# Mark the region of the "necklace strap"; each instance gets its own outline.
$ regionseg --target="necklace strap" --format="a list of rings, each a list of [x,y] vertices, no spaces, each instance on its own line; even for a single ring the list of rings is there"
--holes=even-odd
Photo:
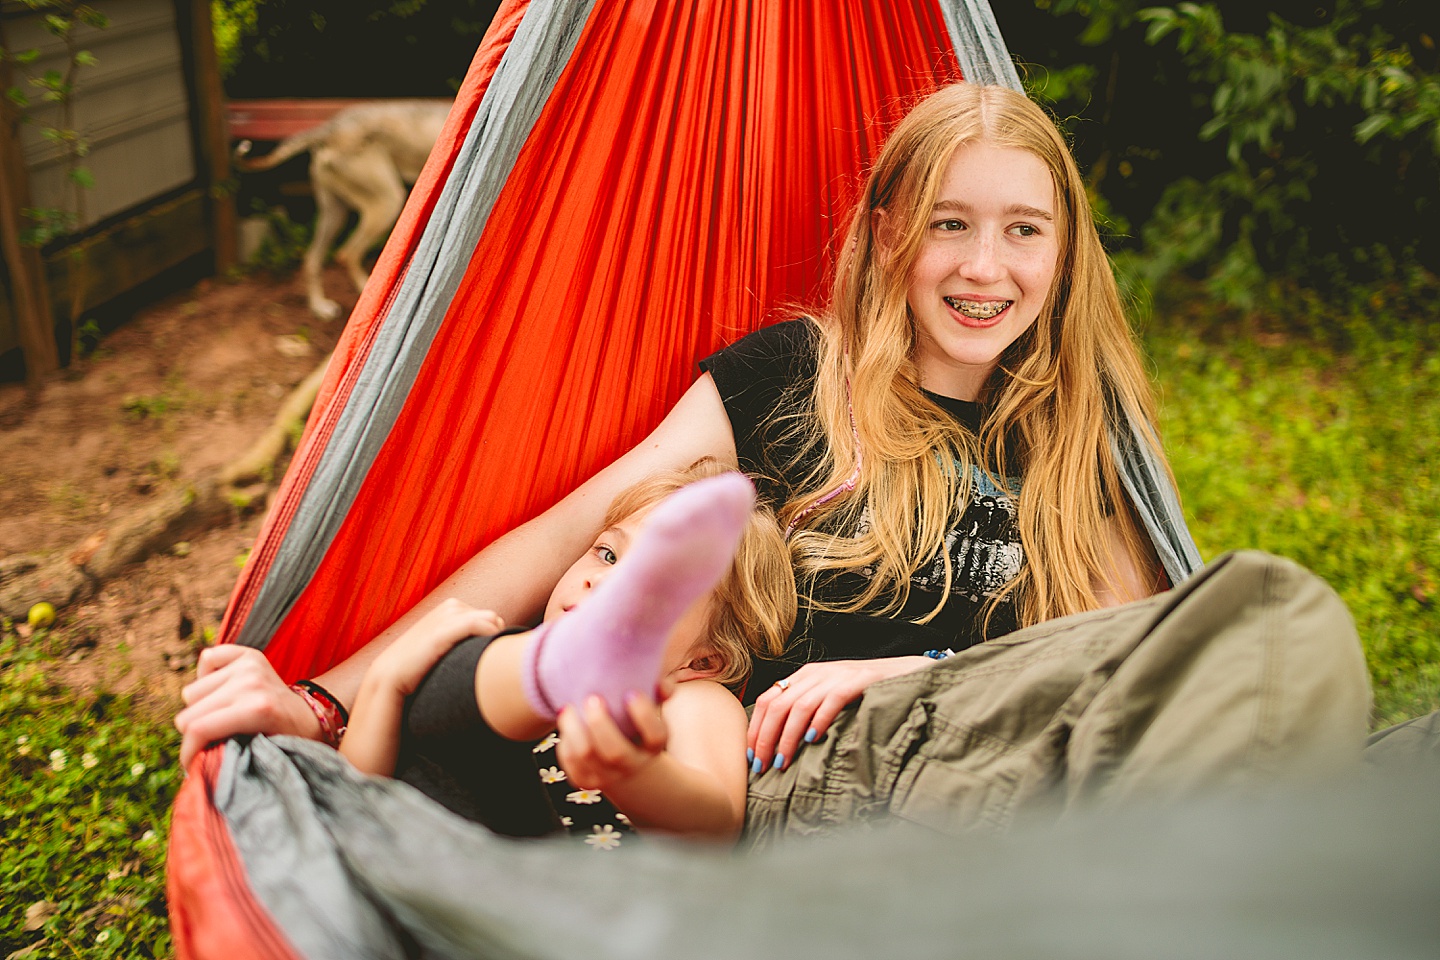
[[[858,485],[863,465],[863,452],[854,415],[850,381],[846,377],[847,406],[855,452],[854,468],[849,476],[837,486],[818,497],[793,517],[786,528],[785,537],[787,541],[800,523],[817,510],[843,494],[853,492]]]

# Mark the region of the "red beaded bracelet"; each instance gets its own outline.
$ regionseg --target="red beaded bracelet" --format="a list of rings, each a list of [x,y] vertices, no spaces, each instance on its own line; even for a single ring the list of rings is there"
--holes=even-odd
[[[348,712],[333,694],[313,681],[301,680],[291,685],[291,689],[301,696],[319,721],[322,741],[337,749],[348,725]]]

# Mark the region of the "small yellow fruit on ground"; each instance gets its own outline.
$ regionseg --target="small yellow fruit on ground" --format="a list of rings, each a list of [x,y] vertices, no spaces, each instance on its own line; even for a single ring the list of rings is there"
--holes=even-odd
[[[56,618],[56,610],[52,604],[42,601],[31,606],[28,611],[27,620],[28,624],[33,630],[53,624]]]

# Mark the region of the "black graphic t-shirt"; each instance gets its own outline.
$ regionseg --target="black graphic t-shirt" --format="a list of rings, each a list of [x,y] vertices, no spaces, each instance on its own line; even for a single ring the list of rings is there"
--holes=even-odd
[[[926,624],[914,622],[936,608],[944,588],[944,561],[940,555],[913,572],[908,600],[901,610],[889,616],[866,613],[834,613],[817,607],[838,604],[861,594],[868,582],[866,570],[834,575],[813,584],[801,599],[801,612],[786,655],[781,661],[757,661],[744,699],[749,702],[773,682],[805,662],[923,654],[931,649],[961,649],[1017,628],[1012,604],[1002,600],[985,625],[983,611],[990,598],[1019,573],[1023,560],[1013,497],[993,484],[983,471],[973,471],[971,500],[945,539],[944,549],[951,557],[952,579],[944,608]],[[816,372],[816,333],[806,321],[790,321],[762,329],[701,361],[700,367],[713,377],[730,418],[741,469],[755,476],[759,494],[778,508],[794,494],[813,462],[801,458],[783,419],[799,411],[811,393]],[[978,403],[926,394],[960,423],[978,433],[985,412]],[[1018,491],[1018,482],[1006,480],[1006,486]]]

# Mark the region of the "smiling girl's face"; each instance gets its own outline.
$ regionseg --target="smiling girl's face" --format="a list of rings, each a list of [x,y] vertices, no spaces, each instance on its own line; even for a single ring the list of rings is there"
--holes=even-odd
[[[958,147],[949,162],[926,227],[923,242],[909,275],[907,301],[917,329],[916,361],[922,386],[936,394],[974,401],[1005,350],[1035,322],[1050,293],[1059,253],[1058,221],[1053,180],[1043,161],[1025,150],[974,142]]]

